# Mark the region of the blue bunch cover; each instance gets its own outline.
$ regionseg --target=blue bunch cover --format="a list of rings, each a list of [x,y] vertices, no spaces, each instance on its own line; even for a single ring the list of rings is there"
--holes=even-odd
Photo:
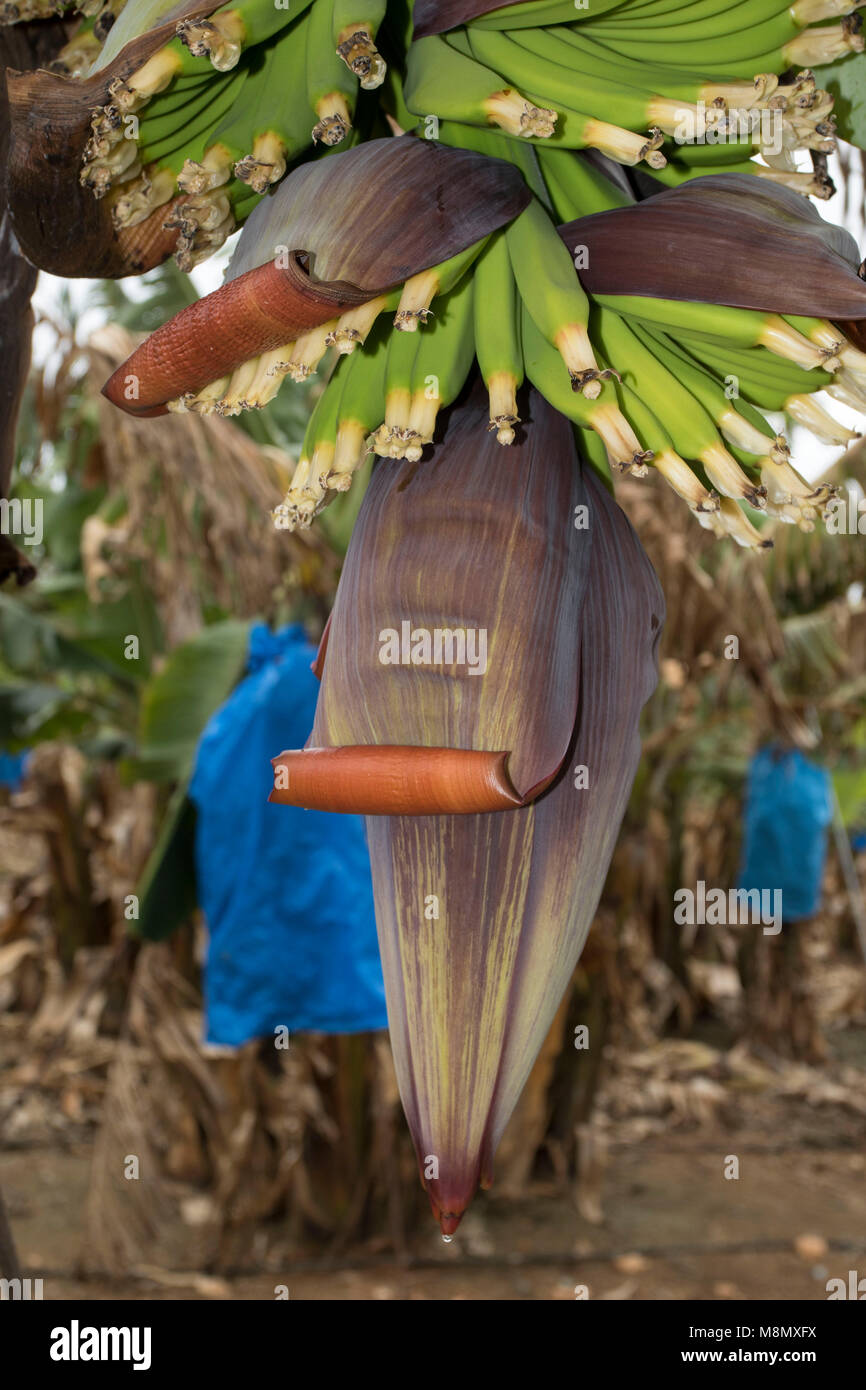
[[[741,889],[782,889],[782,920],[795,921],[812,915],[819,909],[827,848],[827,832],[832,819],[832,782],[827,770],[809,762],[800,752],[767,747],[753,757],[748,778],[740,884]]]
[[[13,754],[0,750],[0,786],[6,787],[16,791],[21,784],[25,775],[29,755],[26,751],[21,753]]]
[[[273,633],[264,624],[251,628],[248,673],[206,726],[199,743],[190,794],[197,810],[196,863],[199,897],[210,934],[204,975],[207,1041],[236,1046],[256,1037],[271,1036],[280,1024],[294,1031],[353,1032],[386,1027],[384,989],[376,935],[370,867],[362,819],[267,803],[274,779],[270,760],[285,748],[303,747],[312,726],[319,685],[309,666],[316,653],[298,624]]]

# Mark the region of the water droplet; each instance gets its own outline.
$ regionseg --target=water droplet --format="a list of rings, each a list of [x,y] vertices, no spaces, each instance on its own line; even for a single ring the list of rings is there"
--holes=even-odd
[[[442,1234],[442,1239],[444,1243],[451,1243],[453,1239],[452,1235]]]

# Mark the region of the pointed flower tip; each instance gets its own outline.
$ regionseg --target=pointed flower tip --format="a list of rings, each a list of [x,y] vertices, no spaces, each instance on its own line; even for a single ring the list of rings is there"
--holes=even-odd
[[[457,1230],[464,1214],[464,1210],[458,1213],[450,1212],[445,1213],[439,1210],[431,1197],[431,1203],[433,1206],[434,1216],[438,1221],[443,1237],[451,1238]]]

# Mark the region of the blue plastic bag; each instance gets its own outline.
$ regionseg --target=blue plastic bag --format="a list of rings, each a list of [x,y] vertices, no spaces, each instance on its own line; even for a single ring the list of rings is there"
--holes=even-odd
[[[287,747],[302,747],[310,733],[319,685],[309,666],[316,653],[297,624],[273,634],[261,624],[250,631],[249,673],[207,725],[199,743],[190,794],[197,810],[196,858],[199,898],[210,932],[205,971],[206,1036],[209,1042],[234,1045],[273,1033],[277,1027],[340,1033],[386,1027],[384,991],[375,927],[370,868],[362,819],[267,803],[274,779],[270,760]]]
[[[29,755],[28,751],[12,754],[0,750],[0,786],[15,790],[19,788],[25,776]]]
[[[797,751],[783,751],[770,747],[762,750],[752,758],[748,780],[741,873],[739,883],[740,889],[782,890],[782,918],[786,923],[811,916],[819,909],[826,856],[828,828],[832,819],[832,783],[828,771],[809,762]]]

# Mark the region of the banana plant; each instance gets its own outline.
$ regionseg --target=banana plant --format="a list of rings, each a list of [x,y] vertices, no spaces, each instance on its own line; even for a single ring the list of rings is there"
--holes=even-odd
[[[287,382],[324,378],[275,527],[307,528],[375,456],[320,660],[321,698],[308,745],[275,758],[273,800],[367,814],[394,1053],[422,1178],[444,1235],[451,1237],[477,1185],[490,1184],[495,1146],[572,972],[594,911],[637,763],[639,711],[652,689],[663,602],[647,559],[609,492],[614,476],[661,474],[707,530],[762,553],[772,546],[767,517],[812,531],[834,498],[795,469],[777,410],[841,446],[854,434],[814,397],[822,390],[861,412],[866,408],[866,293],[853,240],[817,218],[805,198],[832,195],[826,160],[836,147],[832,97],[810,68],[861,63],[859,0],[749,0],[748,24],[742,6],[597,0],[583,11],[569,1],[302,0],[284,12],[268,0],[207,4],[130,0],[106,38],[73,37],[55,72],[12,76],[11,212],[20,244],[33,262],[63,275],[137,273],[172,255],[188,270],[244,226],[223,285],[158,328],[104,386],[107,399],[132,415],[237,413],[266,406]]]

